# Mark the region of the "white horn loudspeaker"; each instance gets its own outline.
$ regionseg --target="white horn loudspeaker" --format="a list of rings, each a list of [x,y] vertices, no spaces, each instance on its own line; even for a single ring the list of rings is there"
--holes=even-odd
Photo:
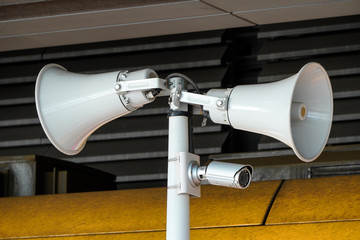
[[[211,120],[217,123],[231,125],[233,128],[257,133],[269,136],[278,140],[286,144],[293,149],[296,155],[302,160],[306,162],[312,161],[318,157],[324,148],[327,142],[332,124],[333,108],[333,99],[331,86],[329,78],[323,67],[317,63],[308,63],[296,74],[290,77],[280,81],[271,83],[237,86],[231,89],[217,89],[211,90],[206,94],[210,96],[222,97],[227,100],[226,105],[226,111],[221,111],[216,108],[208,108],[209,113]]]
[[[47,136],[53,145],[60,151],[68,155],[74,155],[80,152],[83,148],[89,136],[97,129],[101,126],[110,121],[133,111],[154,100],[145,96],[144,91],[132,91],[119,94],[121,85],[116,83],[123,80],[129,81],[143,79],[158,78],[157,74],[151,69],[146,69],[129,73],[120,71],[114,72],[88,75],[69,72],[61,66],[56,64],[47,64],[40,72],[37,78],[35,90],[36,107],[41,124]]]
[[[233,128],[258,133],[272,137],[290,146],[301,160],[308,162],[317,158],[325,147],[331,129],[333,110],[333,100],[330,80],[324,68],[319,63],[308,63],[296,74],[286,79],[272,83],[248,85],[242,85],[229,89],[212,89],[205,95],[225,100],[218,107],[203,105],[204,111],[208,111],[211,119],[215,123],[231,125]],[[82,150],[89,136],[98,128],[108,122],[131,112],[154,100],[154,98],[147,95],[146,89],[157,89],[160,85],[167,90],[166,82],[159,82],[153,86],[147,79],[159,79],[156,73],[150,69],[146,69],[129,73],[120,71],[90,75],[71,73],[61,66],[56,64],[49,64],[42,69],[37,78],[35,94],[37,111],[45,133],[55,147],[62,152],[69,155],[75,155]]]

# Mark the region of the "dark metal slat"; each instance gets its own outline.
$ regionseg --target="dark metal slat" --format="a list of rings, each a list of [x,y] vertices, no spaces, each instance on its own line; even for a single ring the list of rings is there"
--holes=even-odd
[[[339,121],[343,121],[360,120],[360,98],[348,98],[346,99],[340,99],[335,101],[334,104],[334,112],[333,121],[335,122]]]
[[[305,58],[304,59],[289,61],[284,61],[269,63],[265,65],[258,78],[259,83],[276,81],[281,80],[285,78],[295,74],[300,70],[302,66],[309,62],[317,62],[321,64],[325,69],[328,73],[330,77],[337,76],[351,75],[356,74],[360,74],[360,52],[355,52],[350,54],[341,54],[333,56]]]
[[[3,122],[6,121],[14,121],[16,120],[21,121],[25,119],[34,118],[38,118],[37,114],[35,104],[22,104],[24,105],[5,106],[1,106],[0,109],[0,126],[1,128]]]
[[[310,36],[293,38],[281,39],[277,39],[270,41],[266,42],[261,49],[258,55],[258,60],[263,61],[271,61],[281,59],[300,57],[307,57],[317,55],[340,53],[351,52],[360,50],[360,32],[348,32],[344,33],[340,33],[323,35]]]
[[[209,45],[214,44],[221,44],[222,38],[223,30],[218,30],[216,31],[199,32],[184,34],[180,34],[157,37],[151,37],[135,39],[116,41],[86,44],[56,47],[49,48],[44,51],[43,58],[45,60],[80,57],[114,54],[136,52],[160,50],[176,48],[180,48]]]
[[[330,18],[322,19],[306,21],[301,21],[288,23],[276,24],[262,25],[259,33],[257,38],[274,38],[283,37],[296,36],[310,34],[316,34],[337,31],[344,31],[358,29],[360,28],[360,15],[355,15],[357,16]]]
[[[360,121],[356,120],[358,121],[338,122],[333,123],[328,142],[328,144],[351,144],[360,142]],[[288,146],[272,138],[266,136],[262,136],[260,141],[258,145],[258,150],[267,150],[285,148]]]
[[[344,98],[359,97],[360,97],[360,75],[349,75],[351,76],[332,77],[331,80],[332,87],[333,91],[333,95],[334,99]]]
[[[135,139],[130,139],[114,141],[98,142],[89,142],[81,153],[73,157],[68,157],[60,153],[56,149],[52,148],[48,153],[48,156],[65,159],[75,162],[82,163],[107,162],[112,161],[118,161],[140,159],[145,159],[167,157],[167,149],[168,147],[167,136],[162,137],[158,137]],[[223,144],[228,133],[206,133],[204,134],[198,134],[194,136],[194,143],[195,153],[200,154],[212,154],[221,152],[222,144]]]

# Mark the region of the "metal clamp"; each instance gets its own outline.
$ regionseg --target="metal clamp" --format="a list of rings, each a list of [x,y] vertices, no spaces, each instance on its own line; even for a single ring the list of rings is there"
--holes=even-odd
[[[178,178],[179,186],[178,190],[178,194],[188,194],[192,197],[199,197],[201,196],[200,187],[200,182],[196,181],[196,182],[193,181],[193,177],[189,175],[191,175],[189,171],[191,171],[193,165],[195,166],[199,166],[200,164],[200,157],[197,155],[186,152],[180,152],[178,156],[176,158],[177,162],[177,166],[179,173]]]
[[[121,81],[122,83],[122,81],[126,81],[126,80],[128,76],[128,71],[126,70],[124,71],[120,71],[118,74],[115,85],[114,84],[114,88],[118,93],[122,92],[120,93],[125,93],[122,89]]]
[[[172,89],[171,90],[168,103],[170,105],[170,109],[175,110],[179,109],[180,107],[181,88],[181,86],[179,85]]]

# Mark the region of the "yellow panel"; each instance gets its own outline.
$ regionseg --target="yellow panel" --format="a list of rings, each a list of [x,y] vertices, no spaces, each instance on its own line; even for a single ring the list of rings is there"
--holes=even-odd
[[[0,238],[16,237],[53,236],[87,234],[112,233],[165,230],[166,222],[166,188],[131,190],[85,193],[49,195],[26,197],[0,198]],[[202,198],[191,199],[191,227],[197,228],[217,226],[252,225],[262,223],[268,207],[281,181],[271,181],[269,182],[253,182],[248,189],[242,190],[210,186],[202,186]]]
[[[345,220],[360,220],[360,175],[353,175],[355,176],[333,177],[320,178],[297,180],[291,180],[285,181],[274,203],[267,220],[267,224],[295,223],[308,222],[338,221]]]
[[[344,222],[322,223],[305,224],[283,225],[261,226],[243,227],[219,228],[196,230],[191,231],[191,240],[217,239],[226,240],[240,239],[255,240],[314,240],[332,240],[337,239],[356,240],[360,239],[360,224],[359,220],[354,222]]]
[[[360,237],[360,221],[351,221],[349,222],[333,222],[323,223],[301,224],[280,225],[262,226],[235,227],[225,228],[215,228],[191,230],[191,240],[217,239],[226,240],[240,239],[259,240],[311,240],[331,240],[335,239],[358,240]],[[161,231],[159,232],[149,232],[133,233],[113,234],[113,233],[97,235],[75,236],[40,238],[35,238],[33,239],[46,240],[67,240],[71,239],[76,240],[154,240],[165,239],[166,231]]]
[[[91,233],[112,232],[135,231],[145,229],[164,229],[166,218],[166,189],[152,189],[120,191],[50,195],[26,197],[0,198],[0,238],[13,237],[47,236],[52,235],[84,234]]]
[[[219,226],[261,225],[263,221],[270,203],[280,184],[280,181],[268,181],[264,182],[257,182],[251,183],[247,189],[243,190],[214,186],[203,186],[201,192],[202,196],[199,198],[191,199],[191,217],[191,228],[197,228]]]
[[[144,232],[122,233],[109,233],[99,234],[77,235],[66,236],[46,237],[36,237],[30,239],[32,240],[38,239],[41,240],[161,240],[161,239],[165,240],[166,238],[166,232],[164,231],[157,231],[155,232]]]

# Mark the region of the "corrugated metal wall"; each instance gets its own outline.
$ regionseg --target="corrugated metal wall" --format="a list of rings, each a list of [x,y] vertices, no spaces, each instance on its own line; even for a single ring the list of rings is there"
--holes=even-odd
[[[189,76],[195,80],[203,91],[211,88],[230,87],[238,84],[275,81],[296,73],[306,62],[313,61],[319,62],[328,70],[333,86],[335,102],[334,122],[329,141],[330,144],[360,143],[360,21],[360,16],[342,18],[226,30],[118,41],[112,42],[0,53],[0,156],[34,154],[49,156],[85,164],[117,175],[119,182],[138,182],[133,186],[144,186],[138,181],[150,182],[164,186],[167,169],[167,98],[164,97],[125,117],[113,121],[102,127],[91,136],[84,150],[78,155],[71,157],[62,154],[51,145],[40,126],[34,103],[34,87],[37,74],[45,64],[53,62],[62,65],[72,72],[83,73],[94,73],[125,69],[130,70],[145,68],[153,68],[162,78],[173,72],[180,72]],[[206,161],[209,154],[284,148],[283,144],[269,138],[234,130],[209,122],[205,128],[200,127],[202,117],[194,117],[194,136],[195,152],[202,155],[202,162]]]

